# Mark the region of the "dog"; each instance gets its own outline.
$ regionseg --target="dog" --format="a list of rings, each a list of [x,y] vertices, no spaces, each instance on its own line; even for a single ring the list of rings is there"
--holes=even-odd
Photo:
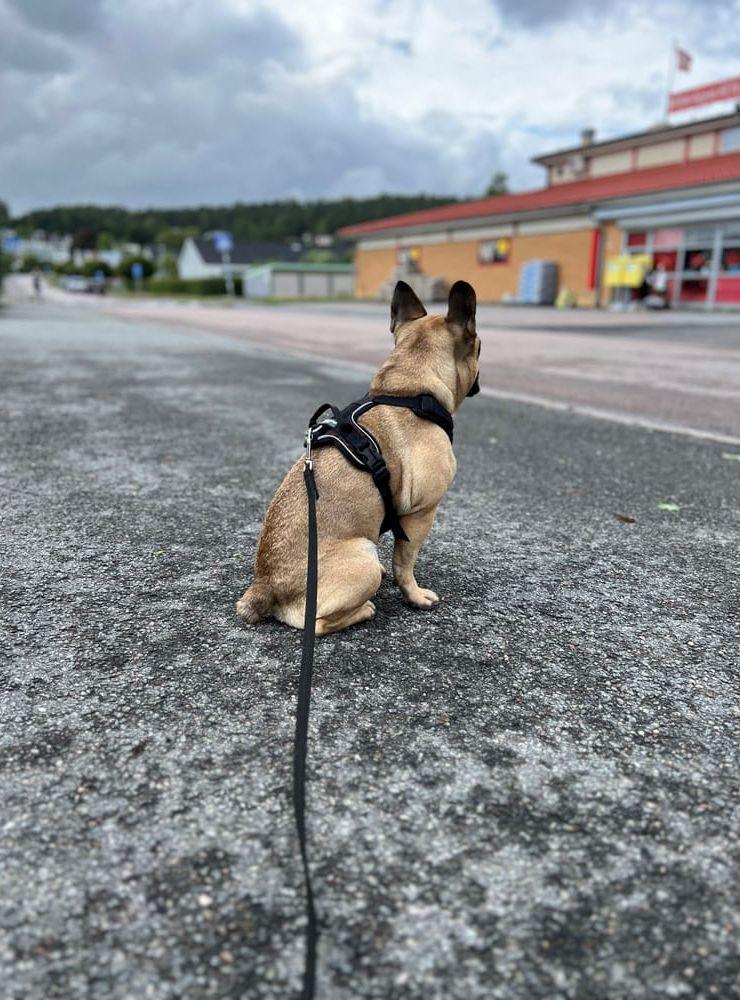
[[[376,550],[385,508],[379,492],[368,473],[353,466],[336,447],[327,447],[314,452],[313,461],[317,487],[318,573],[316,636],[336,632],[375,617],[374,598],[384,573]],[[479,360],[481,343],[475,325],[476,295],[469,283],[458,280],[450,291],[446,316],[429,314],[408,283],[397,282],[391,304],[391,329],[396,345],[371,382],[371,395],[409,396],[430,393],[451,415],[467,396],[479,392]],[[449,438],[441,427],[401,407],[378,405],[359,417],[359,422],[375,436],[389,471],[393,504],[408,540],[395,540],[392,562],[393,578],[408,604],[426,610],[439,602],[436,592],[418,585],[414,570],[419,551],[433,524],[437,507],[455,477],[456,461]],[[302,458],[292,467],[275,494],[266,514],[257,546],[253,581],[235,606],[238,617],[251,625],[270,615],[295,628],[303,627],[306,590],[307,546],[307,501]]]

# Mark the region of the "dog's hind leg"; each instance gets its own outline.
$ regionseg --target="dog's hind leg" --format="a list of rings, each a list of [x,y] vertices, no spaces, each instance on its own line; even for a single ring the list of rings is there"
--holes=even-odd
[[[369,600],[362,605],[348,612],[339,612],[334,615],[326,616],[317,619],[316,626],[316,635],[320,636],[340,631],[350,626],[373,618],[376,613],[375,605]]]
[[[375,615],[375,607],[371,599],[379,588],[382,577],[376,546],[367,538],[356,538],[319,547],[319,583],[317,607],[316,634],[322,635],[341,630],[359,622],[367,620]]]

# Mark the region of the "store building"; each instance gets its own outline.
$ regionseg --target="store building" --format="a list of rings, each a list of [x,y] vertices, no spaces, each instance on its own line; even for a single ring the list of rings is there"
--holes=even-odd
[[[399,270],[409,267],[430,279],[470,280],[482,301],[516,299],[522,265],[531,260],[549,260],[557,264],[559,289],[571,292],[580,305],[605,305],[615,293],[604,279],[607,261],[620,253],[647,255],[666,275],[666,295],[669,305],[707,308],[740,307],[740,110],[717,117],[676,125],[667,125],[599,143],[591,130],[584,131],[579,145],[536,157],[534,161],[546,170],[546,186],[536,190],[481,199],[355,225],[341,230],[341,235],[356,242],[356,296],[377,298]]]

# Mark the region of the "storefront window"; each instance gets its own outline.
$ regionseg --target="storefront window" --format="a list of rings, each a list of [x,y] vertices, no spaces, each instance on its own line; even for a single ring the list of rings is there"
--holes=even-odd
[[[740,275],[740,246],[736,247],[728,247],[723,250],[720,265],[720,271]]]
[[[480,264],[487,264],[504,263],[508,262],[511,250],[511,240],[506,237],[502,237],[496,240],[481,242],[478,247],[478,260]]]
[[[682,243],[684,235],[683,229],[659,229],[654,232],[653,244],[656,249],[678,247]]]
[[[661,265],[668,272],[674,272],[677,267],[677,251],[656,251],[653,256],[654,266],[656,268]]]
[[[397,264],[403,268],[416,273],[420,270],[421,254],[421,249],[418,247],[409,247],[407,248],[399,248],[397,252]]]
[[[701,247],[691,246],[686,248],[684,259],[684,270],[704,274],[710,272],[712,261],[712,249],[707,247]]]
[[[696,307],[720,305],[740,305],[740,219],[720,224],[709,224],[628,232],[624,234],[624,252],[634,258],[649,250],[652,269],[650,278],[658,273],[663,281],[667,303]]]
[[[740,224],[732,223],[724,227],[723,236],[723,247],[720,258],[718,275],[715,290],[715,304],[740,305]]]

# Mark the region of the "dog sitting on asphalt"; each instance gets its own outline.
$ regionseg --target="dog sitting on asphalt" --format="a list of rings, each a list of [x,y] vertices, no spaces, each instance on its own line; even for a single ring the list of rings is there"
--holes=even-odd
[[[317,489],[318,559],[317,636],[339,631],[376,615],[372,600],[384,574],[376,550],[385,512],[383,500],[368,473],[352,465],[339,449],[331,447],[313,453]],[[475,324],[476,298],[473,287],[458,280],[450,291],[447,315],[430,316],[408,283],[398,281],[391,304],[391,328],[395,341],[394,349],[371,382],[371,396],[414,396],[428,393],[452,415],[466,396],[477,393],[480,346]],[[389,471],[393,505],[408,541],[396,538],[392,562],[394,579],[408,603],[419,608],[430,608],[440,600],[434,591],[420,587],[413,572],[421,546],[432,526],[438,504],[455,478],[456,463],[450,439],[442,427],[400,406],[377,405],[357,419],[376,438]],[[253,581],[235,606],[238,616],[251,625],[270,615],[292,627],[302,628],[305,606],[307,553],[307,501],[302,458],[292,467],[278,489],[267,512],[257,546]]]

